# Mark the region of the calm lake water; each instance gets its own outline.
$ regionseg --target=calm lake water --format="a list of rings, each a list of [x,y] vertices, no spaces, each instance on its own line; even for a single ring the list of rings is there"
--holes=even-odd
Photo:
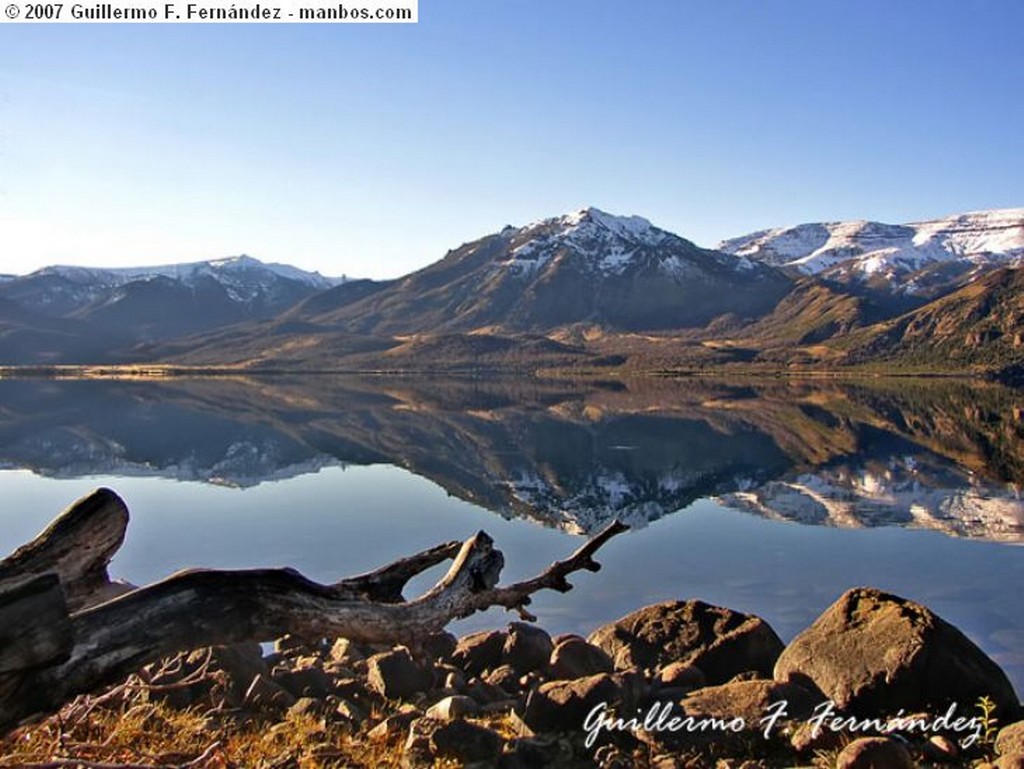
[[[585,633],[648,602],[688,597],[759,614],[788,640],[850,586],[873,585],[925,603],[960,628],[995,658],[1024,693],[1024,549],[1024,504],[1017,490],[1024,477],[1024,393],[995,386],[903,382],[861,385],[687,381],[610,383],[361,381],[321,377],[302,380],[129,382],[0,380],[0,548],[9,551],[33,537],[64,506],[99,485],[112,487],[126,499],[132,514],[127,540],[112,564],[112,574],[140,585],[189,566],[236,568],[291,565],[320,582],[355,574],[432,545],[486,530],[506,556],[505,581],[529,576],[581,545],[582,537],[617,516],[636,527],[601,550],[602,572],[577,574],[573,593],[537,595],[533,609],[546,629]],[[454,631],[498,626],[514,616],[495,610],[458,623]],[[436,570],[410,587],[425,588],[440,572]]]

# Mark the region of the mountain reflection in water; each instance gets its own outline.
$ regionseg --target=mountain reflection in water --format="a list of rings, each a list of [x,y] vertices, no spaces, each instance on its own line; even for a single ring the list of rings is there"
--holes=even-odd
[[[438,381],[276,377],[254,380],[218,378],[147,381],[0,380],[0,464],[49,477],[153,476],[241,487],[303,475],[334,465],[391,464],[425,477],[451,494],[507,518],[525,518],[574,533],[590,533],[614,517],[640,526],[708,497],[737,510],[771,519],[840,527],[904,526],[935,529],[950,535],[1010,542],[1024,542],[1024,504],[1017,489],[1024,478],[1024,393],[995,385],[906,380],[851,384],[816,382],[633,381],[583,384],[557,381]]]

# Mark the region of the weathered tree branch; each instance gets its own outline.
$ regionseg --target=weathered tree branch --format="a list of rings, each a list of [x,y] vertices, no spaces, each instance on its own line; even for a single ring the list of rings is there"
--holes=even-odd
[[[312,581],[291,569],[232,571],[190,570],[73,614],[67,620],[73,645],[59,644],[67,628],[39,663],[0,674],[0,732],[30,718],[54,711],[72,697],[118,681],[143,666],[174,653],[199,647],[277,638],[286,634],[311,639],[343,637],[362,643],[413,643],[444,628],[450,621],[493,606],[519,609],[523,615],[533,593],[549,588],[562,592],[572,589],[566,577],[576,571],[600,569],[592,555],[611,537],[629,528],[616,521],[566,560],[557,562],[535,578],[505,587],[496,587],[505,560],[486,533],[480,532],[463,543],[448,543],[398,561],[373,572],[325,586]],[[410,578],[454,555],[452,566],[433,588],[414,600],[402,601],[400,592]],[[8,593],[0,585],[0,625],[17,604],[8,602]],[[91,509],[103,512],[113,505],[108,501]],[[52,593],[52,586],[38,585],[36,591]],[[91,532],[87,525],[76,530]]]
[[[108,565],[124,540],[129,517],[128,510],[122,499],[110,489],[100,488],[70,505],[37,537],[0,562],[0,592],[44,574],[55,574],[60,578],[69,608],[74,611],[108,598],[118,589],[109,579]]]

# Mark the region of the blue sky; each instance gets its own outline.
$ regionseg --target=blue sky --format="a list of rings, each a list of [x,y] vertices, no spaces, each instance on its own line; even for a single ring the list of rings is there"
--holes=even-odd
[[[614,213],[639,214],[702,245],[769,226],[855,217],[900,222],[974,209],[1024,206],[1024,57],[1019,53],[1024,7],[1019,0],[979,2],[857,2],[646,0],[420,0],[417,25],[0,25],[0,272],[23,273],[48,264],[135,265],[214,258],[243,252],[331,274],[390,278],[426,265],[461,243],[498,229],[593,205]]]

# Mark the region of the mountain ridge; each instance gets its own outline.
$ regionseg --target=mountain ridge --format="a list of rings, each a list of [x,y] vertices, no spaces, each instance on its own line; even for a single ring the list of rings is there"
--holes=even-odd
[[[895,368],[976,373],[1024,370],[1024,339],[1013,330],[1021,314],[1015,296],[1024,290],[1015,267],[1024,261],[1024,209],[1005,209],[956,215],[909,225],[888,225],[864,221],[816,224],[762,231],[724,242],[727,251],[705,249],[638,216],[618,216],[590,207],[488,234],[449,250],[441,259],[401,278],[385,281],[333,279],[280,264],[266,265],[248,256],[159,267],[119,269],[54,267],[0,282],[0,298],[15,303],[0,311],[0,363],[132,363],[281,370],[474,370],[603,369],[683,371],[711,367],[803,370],[882,364]],[[926,337],[952,327],[970,329],[952,341],[931,345]],[[44,351],[32,348],[37,337],[53,343]],[[949,346],[972,349],[966,357]]]
[[[1024,207],[975,211],[904,224],[890,224],[866,220],[854,220],[806,224],[763,230],[720,242],[716,248],[727,253],[745,257],[803,274],[877,285],[885,283],[898,292],[931,296],[973,270],[1020,264],[1024,257]]]

